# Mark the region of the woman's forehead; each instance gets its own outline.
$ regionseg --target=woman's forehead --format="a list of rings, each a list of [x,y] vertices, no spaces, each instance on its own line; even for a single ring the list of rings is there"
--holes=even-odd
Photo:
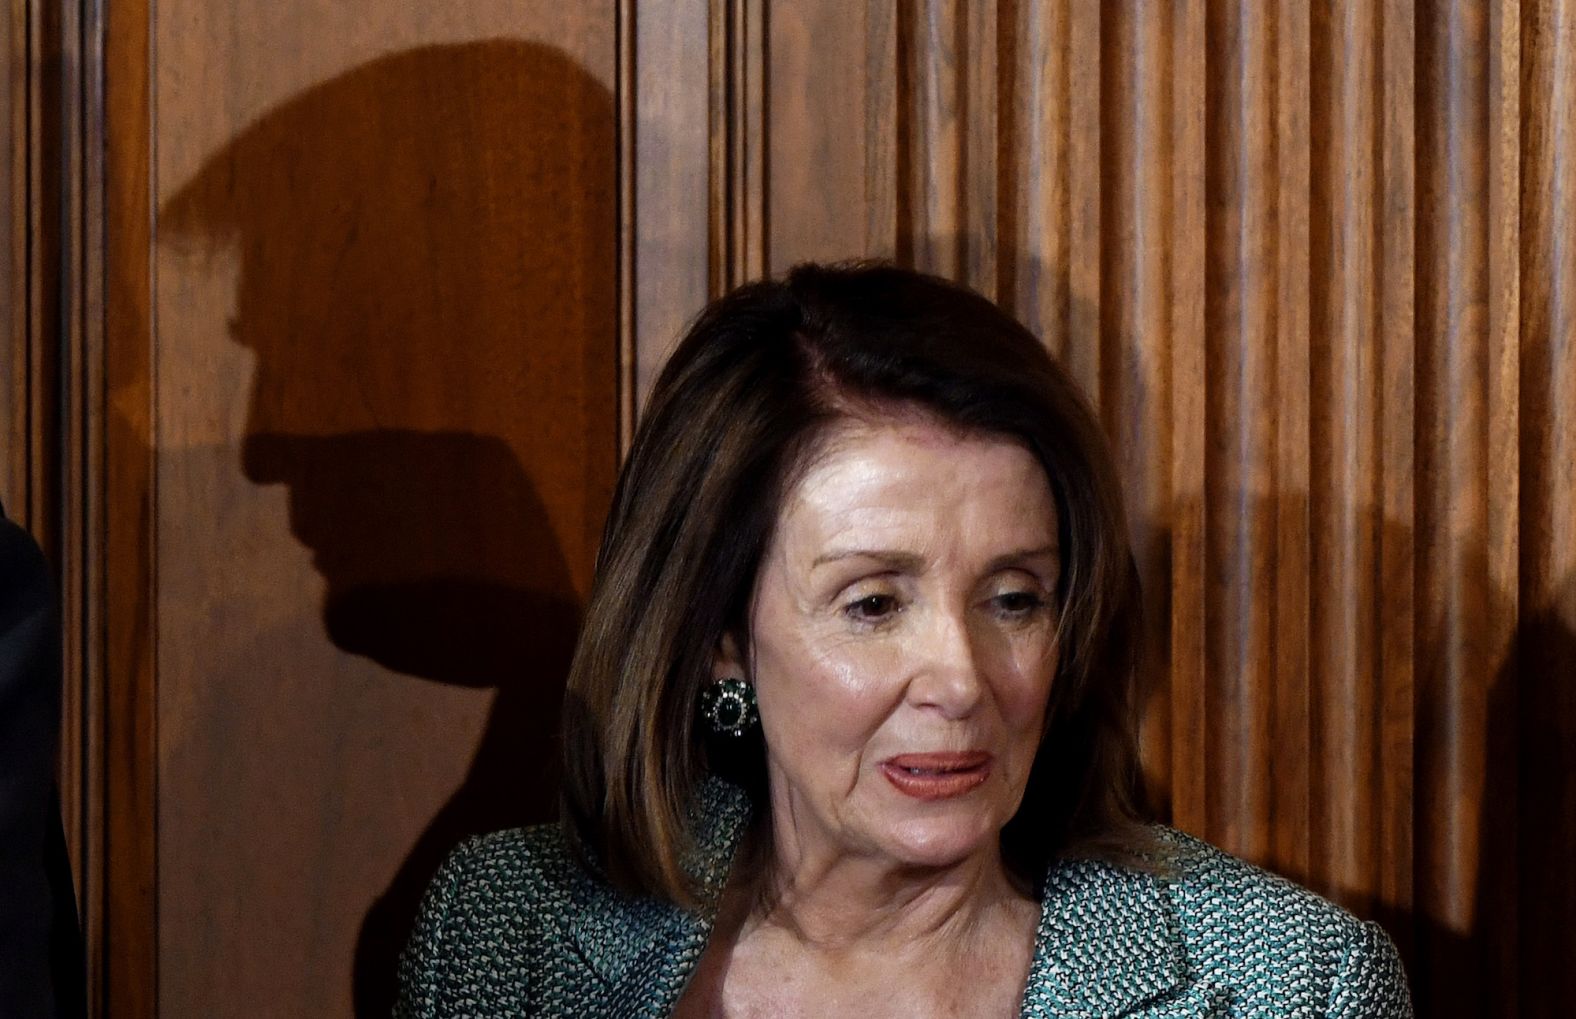
[[[798,551],[808,551],[800,546],[867,543],[896,542],[893,551],[918,541],[1042,543],[1055,537],[1054,505],[1041,463],[1020,443],[1005,437],[964,433],[935,421],[903,419],[889,422],[851,421],[840,428],[787,494],[779,518],[778,536]],[[820,548],[810,554],[824,558],[827,550]]]

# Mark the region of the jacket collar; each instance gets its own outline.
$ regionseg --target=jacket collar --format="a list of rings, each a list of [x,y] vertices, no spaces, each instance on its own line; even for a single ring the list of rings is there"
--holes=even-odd
[[[1182,935],[1162,877],[1086,859],[1053,863],[1044,881],[1034,957],[1023,1000],[1023,1015],[1102,1019],[1133,1015],[1139,1007],[1154,1003],[1159,1010],[1142,1014],[1181,1018],[1213,1015],[1216,994],[1208,984],[1189,985]],[[747,798],[736,786],[709,777],[701,788],[697,806],[697,845],[685,864],[706,895],[705,909],[695,914],[656,899],[627,897],[599,880],[580,882],[568,929],[581,954],[608,987],[610,1001],[638,1001],[656,987],[665,990],[665,1015],[676,1003],[710,937],[716,905],[751,814]]]
[[[610,988],[616,1001],[642,988],[628,985],[649,981],[654,970],[671,969],[675,963],[683,970],[676,975],[680,991],[711,933],[715,912],[736,851],[748,826],[751,812],[748,798],[740,788],[711,776],[701,784],[692,817],[697,842],[682,862],[703,895],[703,910],[696,914],[659,899],[631,897],[611,887],[599,874],[578,884],[572,896],[573,904],[568,931],[582,957]]]
[[[1143,1005],[1168,1000],[1165,1016],[1209,1015],[1212,994],[1202,986],[1179,998],[1175,997],[1189,983],[1182,934],[1162,877],[1097,861],[1079,860],[1054,863],[1045,878],[1034,959],[1024,997],[1025,1013],[1099,1019],[1130,1015]]]

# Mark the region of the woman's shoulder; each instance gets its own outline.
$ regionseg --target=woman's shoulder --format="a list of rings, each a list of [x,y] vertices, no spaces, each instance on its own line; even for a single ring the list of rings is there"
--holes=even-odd
[[[1156,831],[1158,841],[1166,850],[1164,884],[1191,967],[1200,974],[1243,987],[1245,993],[1271,996],[1298,985],[1327,989],[1326,1015],[1410,1015],[1410,1008],[1401,961],[1385,930],[1302,886],[1196,838],[1165,827]]]
[[[540,909],[557,898],[568,898],[578,885],[591,879],[570,848],[560,825],[549,823],[494,832],[467,838],[450,853],[434,880],[434,886],[449,885],[481,905],[504,909],[513,903],[528,903]]]
[[[1257,1015],[1323,1016],[1332,1019],[1407,1019],[1412,1013],[1399,957],[1385,932],[1305,888],[1178,831],[1156,828],[1136,866],[1085,858],[1065,860],[1052,866],[1044,883],[1035,1000],[1046,1006],[1036,1015],[1069,1012],[1160,1014],[1133,1011],[1146,1002],[1183,1009],[1164,1013],[1238,1018]]]
[[[466,840],[449,857],[430,884],[400,964],[400,998],[396,1014],[404,1019],[467,1015],[612,1015],[660,1013],[681,987],[688,963],[703,947],[707,924],[673,905],[648,896],[632,896],[613,887],[581,859],[558,824],[498,832]]]
[[[1249,862],[1200,839],[1174,829],[1156,827],[1156,840],[1165,852],[1161,864],[1167,887],[1183,924],[1263,927],[1267,932],[1284,930],[1287,936],[1329,937],[1344,940],[1355,936],[1364,923],[1342,907],[1291,880]]]
[[[588,894],[593,882],[575,858],[557,824],[500,831],[468,839],[452,851],[429,884],[401,961],[399,1016],[429,1016],[466,1014],[464,1003],[484,1003],[488,1012],[520,1011],[543,986],[553,983],[558,973],[574,967],[568,949],[568,929],[578,901]]]

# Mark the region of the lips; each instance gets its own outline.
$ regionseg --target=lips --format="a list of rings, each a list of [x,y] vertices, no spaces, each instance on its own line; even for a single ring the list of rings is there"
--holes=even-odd
[[[901,754],[883,761],[879,766],[883,774],[900,793],[921,800],[940,800],[964,795],[983,784],[989,776],[993,756],[983,751]]]

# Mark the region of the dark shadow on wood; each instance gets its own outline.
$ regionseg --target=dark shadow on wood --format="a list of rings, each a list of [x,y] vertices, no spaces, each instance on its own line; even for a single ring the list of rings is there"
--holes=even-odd
[[[386,1017],[394,1000],[397,960],[424,888],[448,851],[465,835],[554,818],[557,810],[558,710],[582,607],[568,564],[588,564],[611,490],[617,457],[615,130],[611,94],[559,50],[530,42],[494,40],[408,51],[373,61],[302,93],[263,116],[221,151],[161,211],[167,235],[239,253],[240,272],[233,338],[257,355],[242,467],[252,482],[287,486],[292,529],[327,582],[322,621],[335,646],[421,680],[497,691],[465,781],[430,822],[362,923],[352,977],[357,1015]],[[587,507],[585,526],[564,534],[564,505]]]

